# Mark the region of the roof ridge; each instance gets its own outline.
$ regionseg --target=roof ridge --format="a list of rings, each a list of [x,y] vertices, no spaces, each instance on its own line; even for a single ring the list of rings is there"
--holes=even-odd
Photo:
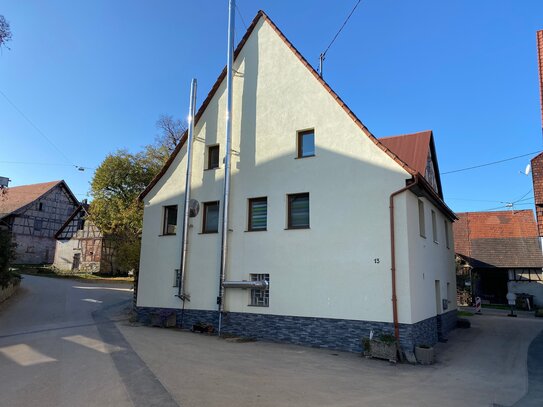
[[[340,106],[370,140],[412,176],[416,176],[417,171],[412,168],[391,150],[379,141],[361,121],[339,96],[317,72],[314,67],[309,64],[305,58],[287,38],[272,20],[263,10],[259,10],[253,19],[246,32],[236,47],[233,60],[234,62],[259,21],[262,17],[271,27],[300,61],[337,102]],[[139,194],[138,199],[142,200],[158,182],[171,165],[185,143],[188,136],[188,131],[185,131],[178,144],[158,174],[153,179],[149,185]],[[226,75],[227,66],[225,66],[218,77],[207,96],[200,106],[194,118],[194,124],[196,125],[213,97],[220,86]]]

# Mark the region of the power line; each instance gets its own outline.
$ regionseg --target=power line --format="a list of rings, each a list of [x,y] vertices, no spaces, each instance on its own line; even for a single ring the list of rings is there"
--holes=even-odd
[[[543,150],[538,150],[540,151],[537,151],[521,155],[504,159],[479,165],[463,168],[449,171],[441,173],[441,175],[443,175],[460,172],[466,171],[483,167],[497,164],[509,161],[528,156],[542,152]]]
[[[323,63],[326,56],[326,54],[341,32],[355,11],[359,4],[360,4],[361,0],[358,0],[353,8],[345,20],[342,25],[329,44],[325,50],[325,51],[320,54],[319,59],[319,74],[322,78],[323,70]]]
[[[52,163],[35,162],[15,161],[0,161],[0,163],[7,164],[14,164],[29,165],[33,165],[54,166],[61,166],[76,167],[77,169],[81,169],[81,171],[86,170],[92,170],[96,169],[92,167],[80,166],[76,166],[72,164]]]
[[[248,29],[247,25],[246,24],[239,8],[236,2],[235,7],[237,12],[246,30]]]
[[[35,130],[59,152],[66,161],[70,163],[70,165],[74,167],[80,171],[84,171],[87,167],[80,166],[74,164],[66,154],[65,155],[61,149],[48,137],[45,134],[21,109],[17,107],[13,101],[11,101],[9,97],[0,89],[0,93],[13,108],[32,126]]]

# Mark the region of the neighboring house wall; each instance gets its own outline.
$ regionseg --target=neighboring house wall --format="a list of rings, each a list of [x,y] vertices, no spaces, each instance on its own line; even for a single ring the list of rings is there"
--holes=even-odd
[[[288,48],[271,26],[261,19],[234,63],[235,70],[233,100],[233,144],[227,280],[250,280],[251,273],[270,274],[269,307],[250,306],[250,290],[226,289],[225,308],[230,314],[228,322],[234,331],[257,326],[268,326],[261,336],[268,339],[274,329],[284,332],[283,340],[298,341],[292,336],[300,334],[294,326],[302,321],[329,336],[337,323],[348,322],[333,335],[344,336],[349,324],[357,327],[348,334],[350,342],[336,346],[353,350],[359,349],[359,339],[373,328],[391,331],[392,321],[389,195],[404,186],[411,176],[367,136]],[[179,269],[184,182],[186,167],[186,145],[162,177],[145,198],[141,259],[137,303],[139,307],[180,309],[182,305],[173,286],[175,269]],[[397,268],[397,288],[399,319],[403,330],[413,329],[409,325],[436,315],[435,303],[427,304],[422,297],[433,291],[434,277],[448,274],[449,267],[437,263],[451,261],[450,267],[454,271],[452,238],[450,253],[433,243],[414,257],[410,258],[411,239],[420,240],[417,223],[408,221],[415,197],[411,191],[396,196]],[[220,233],[202,234],[202,206],[199,215],[190,221],[186,282],[186,291],[191,297],[183,313],[186,322],[215,317],[219,283]],[[225,83],[223,82],[196,125],[193,161],[192,197],[200,202],[222,201],[224,165],[208,171],[206,146],[220,144],[220,157],[224,156]],[[287,230],[287,194],[310,193],[310,229]],[[267,197],[267,232],[247,232],[248,198]],[[315,129],[315,157],[296,159],[297,130]],[[178,234],[162,236],[164,206],[178,205]],[[410,270],[411,263],[423,270],[430,269],[431,290],[418,289],[420,270]],[[321,339],[308,333],[309,341]]]
[[[53,265],[57,268],[64,271],[71,271],[91,273],[104,272],[108,272],[109,267],[102,267],[102,260],[107,249],[103,247],[104,238],[99,230],[93,223],[86,219],[88,214],[81,206],[76,211],[69,222],[57,233],[57,238],[55,259]]]
[[[55,234],[75,209],[77,205],[67,192],[61,185],[58,185],[41,197],[37,201],[13,214],[7,218],[13,234],[13,240],[17,244],[15,264],[31,264],[52,263],[54,259],[55,247]]]
[[[508,291],[517,294],[525,294],[532,295],[534,303],[537,307],[543,307],[543,274],[541,269],[536,269],[528,270],[524,269],[516,270],[511,268],[508,272],[509,276]]]

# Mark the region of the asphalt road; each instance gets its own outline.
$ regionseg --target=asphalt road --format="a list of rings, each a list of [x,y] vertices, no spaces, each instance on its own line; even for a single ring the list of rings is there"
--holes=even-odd
[[[29,276],[25,276],[18,294],[0,306],[0,406],[56,406],[164,406],[178,406],[119,332],[114,322],[126,317],[126,307],[131,303],[132,291],[129,284],[82,283],[72,280]]]

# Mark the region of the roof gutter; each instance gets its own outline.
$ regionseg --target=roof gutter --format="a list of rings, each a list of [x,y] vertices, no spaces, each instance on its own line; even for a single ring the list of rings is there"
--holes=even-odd
[[[396,289],[396,267],[395,244],[395,232],[394,209],[394,197],[418,185],[418,177],[412,177],[413,182],[406,186],[392,193],[389,198],[390,220],[391,254],[391,270],[392,292],[393,321],[394,325],[394,334],[397,342],[399,343],[400,338],[399,329],[398,313]]]

